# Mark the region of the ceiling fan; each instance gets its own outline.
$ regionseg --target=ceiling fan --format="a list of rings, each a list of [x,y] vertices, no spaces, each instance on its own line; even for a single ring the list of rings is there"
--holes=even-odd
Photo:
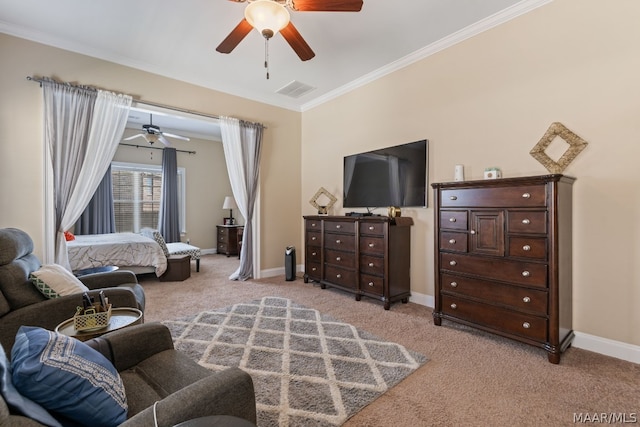
[[[219,53],[230,53],[254,27],[264,38],[266,42],[279,31],[302,61],[310,60],[316,55],[303,38],[290,20],[290,15],[288,9],[295,11],[356,12],[361,11],[363,4],[363,0],[229,0],[236,2],[248,2],[245,12],[245,16],[241,21],[222,42],[216,49]]]
[[[179,135],[174,134],[161,131],[159,126],[153,125],[152,118],[152,114],[150,114],[150,123],[142,126],[142,133],[140,133],[130,137],[124,139],[124,141],[128,141],[140,137],[144,138],[148,143],[152,145],[156,142],[159,141],[166,146],[171,146],[170,142],[165,138],[167,137],[174,138],[187,141],[190,141],[190,138]]]

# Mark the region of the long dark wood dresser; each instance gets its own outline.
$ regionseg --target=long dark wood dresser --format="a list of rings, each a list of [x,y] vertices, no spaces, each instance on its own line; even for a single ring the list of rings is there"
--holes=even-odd
[[[305,267],[304,282],[311,280],[320,283],[323,289],[329,286],[341,289],[354,294],[357,301],[363,296],[371,297],[382,301],[386,310],[390,309],[391,303],[399,300],[406,304],[410,295],[410,232],[413,221],[410,217],[392,218],[381,216],[304,216],[305,226]]]
[[[572,189],[574,178],[558,174],[540,176],[432,184],[434,191],[435,233],[435,296],[434,323],[439,326],[444,318],[542,348],[548,352],[548,361],[559,364],[561,354],[570,344],[574,336],[572,328]]]

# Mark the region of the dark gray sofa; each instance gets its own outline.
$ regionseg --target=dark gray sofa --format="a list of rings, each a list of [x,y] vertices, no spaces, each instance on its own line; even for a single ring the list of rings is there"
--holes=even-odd
[[[77,306],[82,305],[82,298],[80,294],[66,296],[53,299],[48,299],[29,282],[29,274],[40,268],[41,263],[33,253],[33,242],[29,235],[21,230],[13,228],[2,228],[0,232],[0,344],[6,349],[12,349],[17,331],[21,325],[36,326],[51,330],[55,329],[57,325],[73,316]],[[109,273],[98,273],[78,278],[96,295],[102,289],[113,307],[133,307],[144,311],[145,298],[143,289],[138,283],[134,273],[127,271],[118,271]]]

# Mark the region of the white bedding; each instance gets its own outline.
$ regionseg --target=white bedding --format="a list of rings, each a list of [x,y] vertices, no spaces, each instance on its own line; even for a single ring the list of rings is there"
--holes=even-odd
[[[72,270],[77,270],[108,265],[113,265],[121,268],[134,267],[154,267],[156,276],[161,276],[167,269],[167,260],[162,249],[156,241],[136,233],[109,233],[111,234],[87,235],[77,235],[75,239],[67,242],[69,262]]]

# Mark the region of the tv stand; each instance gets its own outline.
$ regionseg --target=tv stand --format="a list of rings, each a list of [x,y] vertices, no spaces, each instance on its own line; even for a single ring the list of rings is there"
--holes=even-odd
[[[368,215],[348,216],[304,216],[305,224],[305,266],[304,283],[310,280],[320,282],[322,290],[328,286],[338,288],[354,294],[356,301],[360,301],[363,295],[383,301],[385,310],[389,310],[391,303],[399,300],[406,304],[410,295],[410,226],[414,224],[410,217],[403,217],[401,221],[384,216]]]

